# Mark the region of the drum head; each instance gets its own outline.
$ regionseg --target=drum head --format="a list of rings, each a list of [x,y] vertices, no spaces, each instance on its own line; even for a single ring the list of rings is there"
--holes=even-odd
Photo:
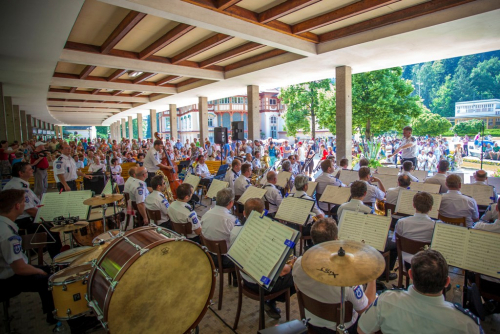
[[[212,296],[215,283],[213,263],[199,245],[188,241],[170,241],[159,245],[151,249],[136,260],[132,264],[119,280],[110,302],[107,316],[110,333],[185,333],[207,309],[207,304]]]
[[[81,256],[83,251],[84,252],[88,250],[93,247],[87,246],[81,246],[83,247],[78,247],[67,250],[56,255],[53,260],[53,263],[57,265],[62,265],[69,264],[77,258]]]
[[[116,238],[121,236],[121,231],[118,229],[113,229],[99,235],[92,240],[93,246],[102,244],[100,243],[105,243],[110,241]]]
[[[49,285],[59,285],[64,282],[69,283],[67,282],[82,280],[87,278],[92,268],[91,264],[84,264],[78,266],[66,268],[50,276],[49,281]]]

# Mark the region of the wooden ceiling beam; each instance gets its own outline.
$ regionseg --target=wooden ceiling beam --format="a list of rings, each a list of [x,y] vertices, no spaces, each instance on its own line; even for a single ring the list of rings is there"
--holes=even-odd
[[[117,90],[113,92],[112,95],[112,96],[116,96],[121,94],[121,93],[125,91],[122,90]]]
[[[199,63],[200,68],[205,68],[212,65],[241,55],[245,53],[249,52],[265,47],[265,45],[252,42],[247,43],[227,51],[205,60]]]
[[[78,87],[72,87],[69,92],[71,93],[75,93]]]
[[[156,75],[158,73],[151,73],[147,72],[149,73],[144,73],[139,76],[132,81],[133,84],[137,84],[142,82]]]
[[[230,7],[242,1],[243,0],[216,0],[215,2],[218,10],[225,10]]]
[[[319,35],[321,43],[341,38],[355,34],[375,29],[381,27],[412,19],[416,17],[427,15],[436,12],[475,1],[476,0],[434,0],[410,7],[394,12],[378,17],[355,24]]]
[[[143,60],[147,58],[165,47],[195,28],[194,26],[189,25],[181,23],[169,31],[164,35],[143,50],[139,52],[139,59]]]
[[[86,79],[96,67],[97,66],[87,65],[82,71],[79,75],[79,79]]]
[[[201,79],[194,78],[190,78],[190,79],[185,80],[176,84],[177,87],[181,87],[192,83],[200,81]]]
[[[276,20],[282,17],[307,7],[322,0],[288,0],[278,5],[268,9],[260,13],[259,12],[258,21],[261,23],[267,23],[271,21]]]
[[[110,82],[114,81],[129,71],[125,70],[126,69],[117,69],[109,76],[108,76],[106,80],[109,82]]]
[[[283,50],[277,49],[275,49],[268,52],[263,53],[259,55],[245,59],[226,66],[224,68],[226,72],[229,71],[242,67],[256,63],[267,59],[282,55],[288,53],[288,52]]]
[[[157,82],[156,81],[156,86],[160,86],[177,79],[181,77],[179,76],[170,75],[162,79]]]
[[[297,34],[304,33],[316,29],[356,16],[393,3],[401,1],[402,0],[362,0],[352,4],[312,18],[296,24],[292,26],[292,33]]]
[[[172,64],[177,64],[201,53],[223,43],[233,38],[232,36],[226,35],[220,33],[206,39],[194,46],[178,54],[171,58]]]
[[[134,11],[130,11],[124,19],[120,23],[102,45],[101,44],[100,50],[102,54],[107,54],[128,34],[147,14]]]
[[[130,96],[135,97],[140,95],[144,92],[133,92],[135,93],[131,93]]]
[[[94,95],[98,94],[101,90],[102,89],[95,89],[93,90],[92,90],[91,94]]]

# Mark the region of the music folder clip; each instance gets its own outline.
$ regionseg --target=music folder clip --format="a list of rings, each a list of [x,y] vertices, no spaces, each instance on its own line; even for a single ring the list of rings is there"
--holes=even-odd
[[[288,239],[286,239],[284,243],[284,244],[290,248],[294,248],[295,246],[295,242],[292,241]]]
[[[262,278],[260,280],[263,284],[268,285],[270,282],[271,281],[270,278],[266,277],[267,276],[262,276]]]

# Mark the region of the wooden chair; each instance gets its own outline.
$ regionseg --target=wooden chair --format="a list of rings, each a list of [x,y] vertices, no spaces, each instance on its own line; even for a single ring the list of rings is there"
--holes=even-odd
[[[424,250],[425,246],[431,244],[428,242],[424,242],[418,241],[403,237],[396,233],[396,240],[398,260],[398,288],[403,288],[403,276],[406,277],[406,288],[408,288],[410,280],[409,274],[405,269],[402,254],[404,252],[412,255],[417,253],[422,250]]]
[[[188,234],[192,234],[192,224],[190,223],[178,223],[171,221],[173,230],[177,233],[186,237],[187,238],[188,238]]]
[[[438,214],[438,220],[440,220],[444,222],[445,223],[458,226],[466,227],[466,219],[465,217],[453,218],[447,217],[440,214]]]
[[[24,251],[28,251],[32,249],[36,249],[38,256],[38,265],[42,267],[44,262],[43,259],[43,249],[47,243],[47,232],[40,232],[42,233],[21,235],[22,241],[22,247]],[[31,264],[31,256],[28,256],[28,263]],[[31,243],[33,238],[33,242],[36,244]]]
[[[131,201],[131,206],[134,211],[135,211],[134,218],[134,228],[138,227],[143,225],[144,223],[142,216],[139,211],[137,204],[135,201]]]
[[[299,255],[302,255],[303,253],[303,248],[305,248],[305,241],[308,240],[312,240],[312,238],[310,235],[306,236],[304,236],[303,231],[303,225],[299,225],[299,230],[301,234],[300,233],[299,246]]]
[[[266,200],[264,200],[265,207],[265,211],[266,209],[268,212],[269,208],[269,202]]]
[[[318,206],[319,208],[320,198],[322,197],[322,193],[320,193],[316,192],[316,203]],[[333,204],[325,202],[320,202],[323,203],[327,204],[328,210],[328,212],[324,215],[326,215],[330,216],[331,206]]]
[[[146,212],[149,220],[152,220],[158,226],[161,219],[161,211],[159,210],[151,210],[146,208]]]
[[[233,328],[235,331],[237,328],[240,316],[242,304],[242,296],[244,295],[249,298],[253,300],[259,301],[259,329],[260,330],[264,329],[261,324],[265,324],[264,319],[261,318],[263,313],[260,310],[263,310],[264,304],[260,300],[260,294],[250,289],[244,285],[244,282],[240,272],[240,268],[236,267],[236,272],[238,284],[238,303],[235,321]],[[290,321],[290,290],[291,289],[287,288],[264,296],[264,301],[272,300],[285,293],[286,317],[286,321]]]
[[[239,220],[243,219],[243,212],[241,212],[240,213],[239,208],[241,204],[238,203],[239,198],[240,200],[241,195],[235,195],[234,203],[233,208],[233,213]]]
[[[316,300],[306,295],[297,289],[297,296],[299,307],[300,319],[306,319],[305,312],[306,308],[308,312],[309,312],[320,318],[339,324],[341,316],[340,313],[340,303],[335,304],[325,303]],[[350,321],[347,319],[352,319],[353,313],[353,306],[351,302],[347,301],[345,304],[345,322]],[[314,333],[314,330],[308,329],[308,333]]]
[[[481,289],[481,276],[479,273],[475,273],[475,280],[476,286],[477,286],[481,296],[482,296],[484,300],[494,300],[498,302],[500,302],[500,297],[499,295],[491,294],[490,292],[483,289]]]
[[[123,192],[124,197],[126,205],[125,223],[125,225],[123,229],[125,231],[128,229],[131,218],[132,220],[132,225],[133,223],[133,222],[135,214],[132,214],[128,207],[130,202],[130,197],[129,193],[125,192]]]
[[[218,263],[219,281],[219,293],[218,310],[221,310],[222,305],[223,295],[224,274],[228,272],[228,284],[232,284],[232,272],[235,272],[235,267],[229,268],[223,268],[223,263],[222,256],[227,254],[227,244],[225,240],[212,240],[205,238],[201,233],[200,237],[204,246],[206,246],[211,253],[216,254]]]

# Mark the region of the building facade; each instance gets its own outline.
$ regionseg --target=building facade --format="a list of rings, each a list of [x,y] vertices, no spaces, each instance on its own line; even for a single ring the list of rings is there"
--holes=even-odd
[[[457,124],[463,121],[474,119],[485,120],[485,128],[500,128],[500,99],[490,99],[488,100],[481,100],[471,101],[457,102],[455,105],[455,117],[449,118],[453,123]]]

